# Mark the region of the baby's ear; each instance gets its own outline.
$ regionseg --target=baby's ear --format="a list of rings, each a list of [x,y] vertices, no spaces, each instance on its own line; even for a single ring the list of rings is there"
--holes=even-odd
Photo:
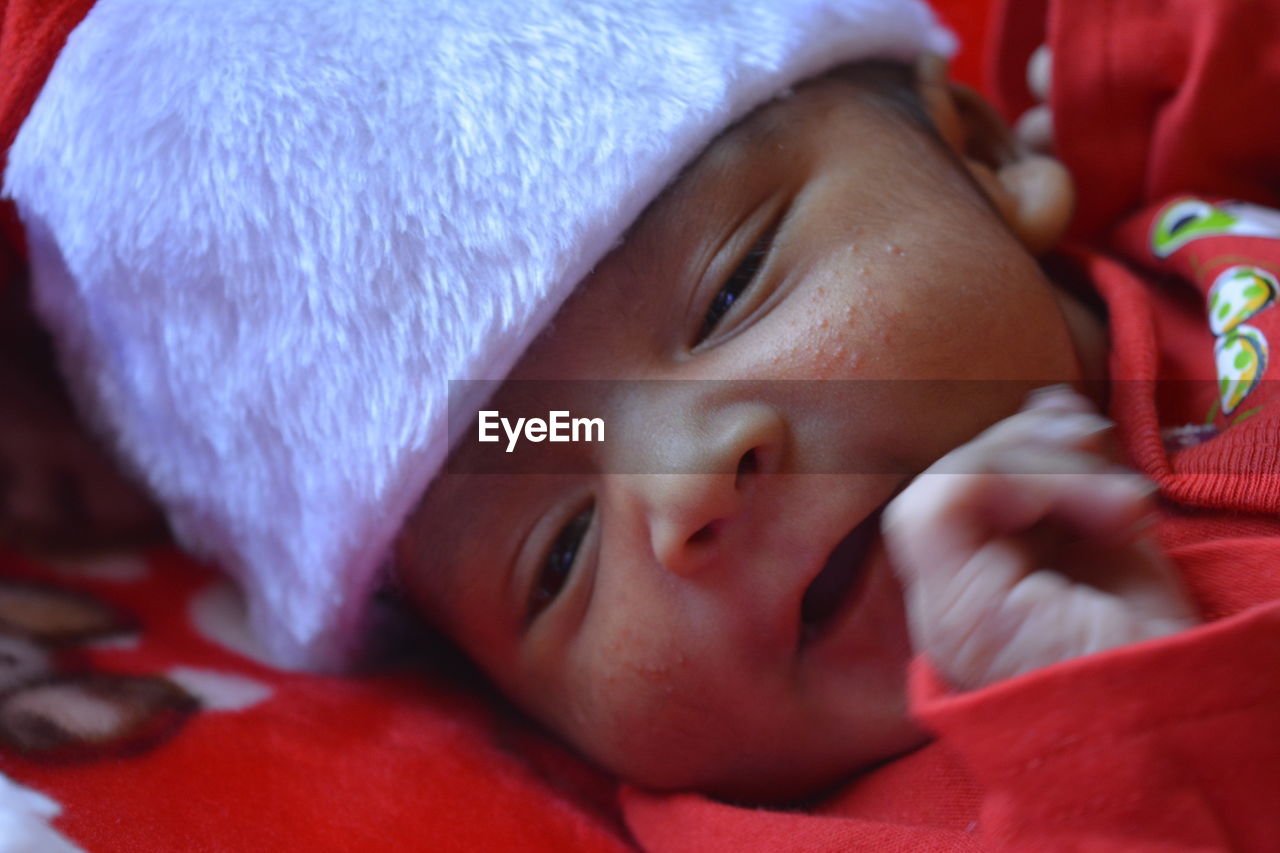
[[[943,139],[955,152],[996,206],[1008,226],[1032,254],[1039,255],[1055,246],[1069,224],[1074,204],[1074,185],[1066,168],[1056,159],[1031,151],[1019,142],[991,105],[972,88],[948,80],[945,60],[928,54],[917,65],[917,83],[923,104]]]

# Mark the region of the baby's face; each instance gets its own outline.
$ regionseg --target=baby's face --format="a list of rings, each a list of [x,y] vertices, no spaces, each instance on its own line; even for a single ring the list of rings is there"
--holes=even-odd
[[[938,143],[845,84],[822,81],[774,104],[716,142],[639,221],[623,245],[598,267],[527,354],[488,408],[527,414],[522,380],[612,380],[554,385],[554,407],[605,421],[605,443],[518,444],[502,476],[461,473],[506,445],[479,444],[470,432],[411,520],[397,554],[406,585],[428,614],[514,699],[592,757],[633,781],[658,787],[694,787],[731,796],[767,797],[812,791],[856,769],[911,749],[925,738],[905,714],[904,684],[909,648],[901,596],[880,539],[877,513],[913,474],[1016,408],[1029,386],[1079,379],[1073,344],[1054,289]]]

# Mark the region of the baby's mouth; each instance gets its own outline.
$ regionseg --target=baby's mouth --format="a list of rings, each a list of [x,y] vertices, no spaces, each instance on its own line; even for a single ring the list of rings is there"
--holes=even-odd
[[[879,530],[881,506],[861,522],[835,546],[824,566],[806,590],[801,602],[801,646],[807,645],[820,639],[836,621],[835,616],[854,604],[864,584],[868,554]]]

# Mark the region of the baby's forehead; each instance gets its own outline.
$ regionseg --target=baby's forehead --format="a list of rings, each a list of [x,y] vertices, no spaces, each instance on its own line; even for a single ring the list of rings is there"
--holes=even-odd
[[[795,98],[790,91],[761,105],[724,130],[678,172],[640,214],[615,247],[577,287],[565,305],[566,309],[583,300],[583,293],[598,289],[603,271],[612,276],[620,271],[656,280],[668,271],[663,265],[688,249],[688,237],[715,238],[704,230],[713,225],[716,213],[726,206],[742,208],[742,187],[744,180],[765,183],[800,135],[824,119],[826,112],[817,99],[807,97]],[[608,320],[613,327],[638,320],[633,313],[613,313]],[[561,324],[553,321],[544,331],[542,337],[562,334]]]
[[[691,196],[715,192],[747,161],[760,160],[752,166],[758,168],[768,168],[777,162],[771,158],[787,148],[793,135],[803,131],[796,123],[822,121],[824,111],[815,99],[807,97],[795,98],[793,90],[788,90],[754,108],[741,118],[724,129],[679,171],[637,220],[633,230],[655,216],[677,214],[679,205]]]
[[[859,63],[838,68],[781,93],[758,106],[727,127],[692,160],[669,183],[640,216],[613,253],[617,254],[658,226],[676,221],[686,228],[698,226],[695,213],[707,199],[725,194],[740,182],[795,166],[794,158],[805,156],[804,140],[832,122],[848,120],[849,113],[835,108],[840,105],[855,107],[861,120],[858,134],[889,132],[890,126],[900,133],[905,125],[914,133],[926,134],[927,121],[909,69],[890,63]],[[663,251],[663,245],[646,245],[643,250],[649,255]],[[590,286],[590,277],[582,285]]]

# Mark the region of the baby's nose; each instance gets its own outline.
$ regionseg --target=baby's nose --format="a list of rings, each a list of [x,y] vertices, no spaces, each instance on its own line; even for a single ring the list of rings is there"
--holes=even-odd
[[[689,577],[713,561],[737,526],[759,522],[751,511],[764,476],[778,471],[786,435],[785,422],[777,410],[763,401],[739,401],[700,410],[696,407],[672,414],[664,426],[636,439],[653,445],[645,456],[655,462],[657,470],[630,475],[625,478],[646,517],[652,549],[659,563],[674,573]]]

